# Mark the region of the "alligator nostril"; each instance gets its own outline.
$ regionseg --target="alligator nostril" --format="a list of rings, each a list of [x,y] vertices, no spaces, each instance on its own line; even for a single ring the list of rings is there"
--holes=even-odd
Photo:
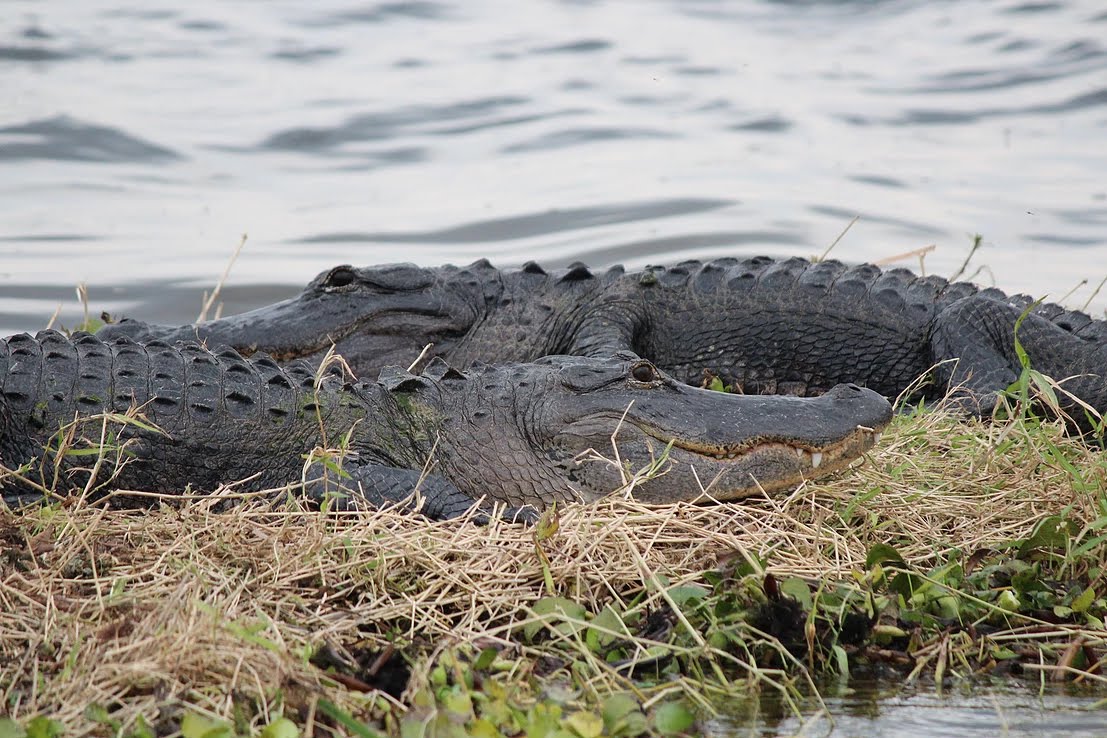
[[[845,386],[851,390],[858,393],[862,392],[862,388],[858,385],[853,383],[847,383]]]

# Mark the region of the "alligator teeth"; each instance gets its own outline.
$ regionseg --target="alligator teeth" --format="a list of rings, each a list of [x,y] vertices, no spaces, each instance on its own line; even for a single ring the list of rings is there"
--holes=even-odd
[[[802,461],[807,453],[804,449],[800,448],[794,448],[795,451],[799,459]]]
[[[816,469],[820,466],[823,456],[822,452],[815,452],[811,454],[811,458],[812,468]]]

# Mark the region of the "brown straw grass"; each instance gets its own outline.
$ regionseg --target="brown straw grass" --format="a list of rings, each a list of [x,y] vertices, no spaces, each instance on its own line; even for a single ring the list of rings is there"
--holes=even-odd
[[[458,644],[502,647],[517,655],[530,653],[514,634],[537,617],[533,604],[548,594],[533,528],[505,523],[433,522],[394,510],[345,513],[303,511],[284,503],[248,502],[228,512],[217,512],[215,499],[138,511],[109,511],[95,504],[55,505],[16,514],[0,509],[0,703],[17,720],[43,713],[64,724],[70,736],[104,732],[87,711],[89,704],[105,707],[126,731],[141,715],[161,732],[172,730],[184,710],[231,719],[242,702],[252,706],[246,721],[260,727],[283,713],[298,716],[310,735],[322,698],[362,718],[404,710],[406,701],[362,691],[310,664],[307,655],[326,646],[340,653],[398,647],[416,663],[408,698],[424,681],[437,653]],[[952,548],[969,552],[1027,536],[1041,517],[1065,511],[1084,521],[1097,517],[1090,489],[1104,488],[1105,466],[1099,455],[1049,427],[1029,433],[1019,425],[984,425],[933,412],[914,418],[898,417],[880,445],[855,468],[828,481],[805,484],[784,498],[743,504],[644,506],[616,495],[601,503],[564,508],[556,534],[541,543],[557,593],[595,612],[664,596],[657,583],[703,582],[703,573],[737,559],[766,561],[772,573],[838,581],[864,568],[866,552],[876,543],[893,543],[909,564],[926,569]],[[598,664],[590,689],[627,689],[627,680]]]

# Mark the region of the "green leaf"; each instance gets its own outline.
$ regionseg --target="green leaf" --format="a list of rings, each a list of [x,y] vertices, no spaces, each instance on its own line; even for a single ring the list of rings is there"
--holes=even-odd
[[[591,650],[598,651],[609,644],[619,636],[613,634],[630,635],[622,618],[610,605],[606,605],[592,621],[585,635],[586,642]]]
[[[468,727],[467,731],[469,736],[473,738],[501,738],[502,734],[497,728],[494,723],[484,718],[479,718],[471,723]]]
[[[709,590],[701,586],[695,585],[683,585],[671,587],[668,591],[669,595],[678,606],[683,606],[689,601],[695,599],[703,600],[710,594]]]
[[[598,738],[602,735],[604,726],[603,719],[598,715],[594,713],[583,711],[572,713],[567,717],[564,722],[574,733],[582,738]]]
[[[278,718],[262,729],[260,734],[261,738],[299,738],[300,732],[297,726],[290,719],[283,717]]]
[[[813,606],[812,596],[807,582],[798,577],[790,577],[780,582],[779,587],[780,591],[792,597],[799,603],[805,612],[809,612]]]
[[[229,723],[213,720],[194,712],[187,712],[181,722],[181,733],[184,738],[231,738],[233,731]],[[32,738],[29,734],[28,738]]]
[[[832,649],[839,675],[844,678],[849,678],[849,658],[844,648],[838,644],[834,644]]]
[[[534,604],[533,610],[541,619],[526,623],[523,629],[525,637],[529,640],[535,637],[542,627],[559,623],[561,632],[572,632],[581,627],[575,623],[559,622],[568,619],[583,621],[587,616],[587,610],[577,602],[559,596],[549,596],[540,599]]]
[[[1066,548],[1071,538],[1078,533],[1076,524],[1059,516],[1048,516],[1040,521],[1035,527],[1031,535],[1020,544],[1018,552],[1020,557],[1024,557],[1035,550],[1042,549],[1048,550]]]
[[[134,725],[130,731],[126,734],[126,738],[156,738],[155,733],[150,727],[141,713],[136,718]]]
[[[36,716],[29,721],[26,726],[26,734],[27,738],[56,738],[62,735],[64,729],[61,723],[42,716]]]
[[[625,724],[627,716],[635,713],[639,713],[641,708],[639,703],[632,695],[625,693],[617,693],[608,696],[602,703],[601,712],[605,730],[610,734],[615,733],[620,726]]]
[[[499,653],[497,649],[493,647],[487,647],[481,651],[477,658],[473,663],[472,668],[475,670],[482,670],[486,669],[492,665]]]
[[[878,564],[882,564],[890,563],[901,566],[905,566],[905,561],[895,548],[889,544],[877,543],[869,551],[866,557],[866,569],[870,569]]]
[[[11,719],[6,717],[0,717],[0,738],[25,738],[27,734],[23,727],[18,723]]]
[[[1095,602],[1096,594],[1094,588],[1089,586],[1078,596],[1071,602],[1071,607],[1074,612],[1083,613]]]
[[[1022,606],[1018,596],[1015,592],[1009,589],[1005,589],[1000,594],[996,602],[998,607],[1009,612],[1019,612]]]
[[[346,712],[329,701],[321,698],[318,703],[318,709],[322,712],[338,722],[353,734],[363,738],[385,738],[384,735],[357,720]]]
[[[682,702],[670,702],[658,706],[654,712],[653,718],[654,726],[658,733],[664,735],[673,735],[687,732],[695,725],[695,715]]]

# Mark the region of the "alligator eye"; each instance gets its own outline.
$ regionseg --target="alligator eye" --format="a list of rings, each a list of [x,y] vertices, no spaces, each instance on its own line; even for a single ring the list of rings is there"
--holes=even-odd
[[[331,271],[327,276],[323,285],[324,288],[338,288],[345,287],[353,283],[356,279],[356,274],[351,267],[344,266],[340,266]]]
[[[631,374],[634,380],[643,383],[651,383],[657,381],[660,377],[655,367],[651,364],[647,362],[642,362],[634,366],[631,370]]]

